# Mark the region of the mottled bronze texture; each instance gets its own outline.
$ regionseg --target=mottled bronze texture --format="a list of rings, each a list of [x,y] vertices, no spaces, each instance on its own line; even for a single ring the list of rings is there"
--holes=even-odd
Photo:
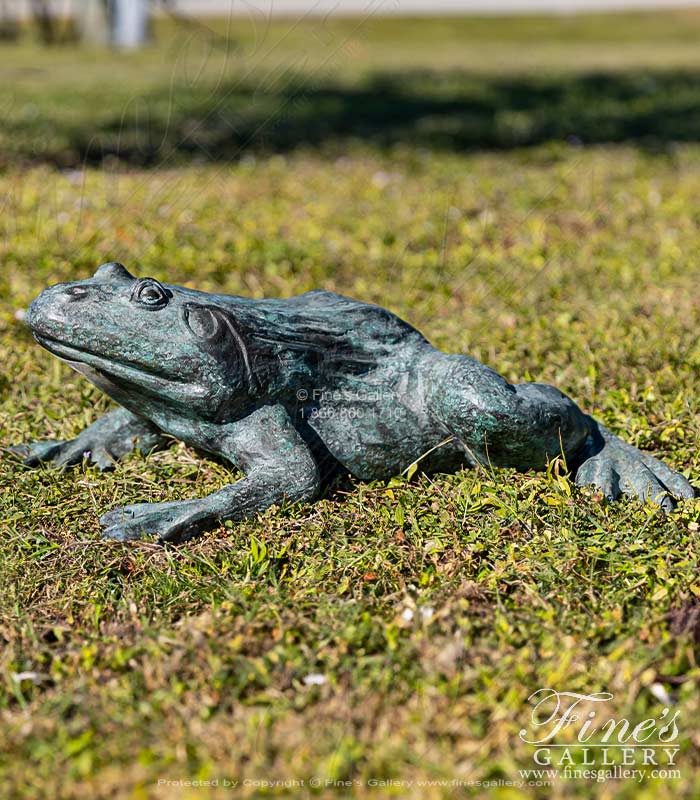
[[[136,447],[145,452],[165,444],[165,434],[231,461],[246,477],[202,499],[126,506],[103,515],[104,537],[128,541],[150,533],[163,541],[182,541],[225,520],[242,519],[283,500],[312,501],[329,477],[343,471],[363,480],[389,479],[415,463],[425,471],[449,471],[479,463],[521,469],[543,469],[551,458],[563,455],[578,484],[592,484],[611,500],[622,493],[656,501],[668,511],[675,497],[694,497],[694,490],[684,477],[613,435],[554,387],[535,383],[512,385],[492,370],[466,355],[446,354],[435,349],[419,332],[386,309],[325,291],[313,291],[285,300],[261,300],[203,293],[146,278],[136,279],[120,263],[103,264],[91,279],[48,287],[32,304],[26,319],[37,341],[88,378],[120,405],[70,441],[23,444],[15,448],[30,467],[46,461],[65,466],[87,458],[103,469]]]

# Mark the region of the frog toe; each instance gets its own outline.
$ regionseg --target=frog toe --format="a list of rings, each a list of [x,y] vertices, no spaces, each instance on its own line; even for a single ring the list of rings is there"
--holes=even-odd
[[[176,515],[171,504],[154,504],[142,503],[113,509],[100,517],[100,523],[103,528],[103,538],[121,541],[135,540],[154,537],[159,541],[164,542],[169,541],[178,535],[179,527],[175,519]]]
[[[46,441],[44,442],[32,442],[8,447],[9,451],[23,459],[23,466],[30,468],[34,468],[39,466],[43,463],[53,462],[66,442],[60,441]]]
[[[592,486],[598,491],[610,502],[614,501],[620,494],[619,476],[614,467],[613,463],[608,459],[597,456],[589,459],[582,464],[576,475],[576,483],[580,486]]]
[[[139,526],[127,525],[114,525],[109,527],[105,527],[102,532],[102,540],[125,542],[130,541],[139,541],[150,537],[150,535]]]
[[[134,516],[133,507],[127,506],[112,509],[101,516],[99,519],[100,524],[105,528],[115,527],[121,524],[133,521]]]
[[[149,538],[150,534],[145,524],[139,520],[138,516],[134,511],[134,507],[127,506],[114,509],[102,515],[99,520],[103,529],[102,538],[106,540],[121,541],[134,541]]]
[[[101,472],[112,471],[115,469],[115,459],[105,448],[101,448],[91,453],[90,459],[93,464],[96,465]]]
[[[621,476],[621,486],[623,493],[630,497],[639,499],[643,502],[651,501],[657,505],[666,513],[671,512],[675,506],[674,500],[667,488],[659,479],[649,467],[640,460],[625,466]]]
[[[641,454],[644,464],[656,477],[677,498],[682,500],[693,499],[697,494],[697,490],[683,475],[667,466],[665,463],[647,454]]]

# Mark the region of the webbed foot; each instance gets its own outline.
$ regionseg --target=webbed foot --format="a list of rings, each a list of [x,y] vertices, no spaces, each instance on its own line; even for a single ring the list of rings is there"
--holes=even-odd
[[[86,460],[94,464],[102,471],[112,469],[117,459],[131,452],[137,447],[144,453],[165,445],[167,441],[161,432],[149,421],[136,416],[123,407],[107,413],[72,439],[65,441],[34,442],[10,447],[9,450],[23,458],[24,465],[31,468],[47,463],[66,468]]]
[[[115,458],[103,447],[99,447],[89,450],[80,436],[74,439],[65,441],[55,441],[33,442],[9,447],[8,449],[23,459],[23,465],[30,468],[35,468],[46,462],[64,468],[78,464],[87,459],[102,471],[113,469]]]
[[[599,426],[605,442],[599,452],[583,461],[576,473],[576,483],[581,486],[592,485],[611,501],[615,499],[621,494],[639,499],[644,502],[649,500],[658,504],[667,513],[673,509],[677,499],[690,499],[696,496],[696,490],[681,474],[673,470],[661,461],[643,452],[614,436],[602,426]]]
[[[192,501],[174,501],[159,503],[140,503],[117,508],[105,513],[99,520],[103,528],[103,538],[122,542],[154,538],[161,542],[180,542],[194,535],[202,529],[196,525],[197,519],[192,516]]]

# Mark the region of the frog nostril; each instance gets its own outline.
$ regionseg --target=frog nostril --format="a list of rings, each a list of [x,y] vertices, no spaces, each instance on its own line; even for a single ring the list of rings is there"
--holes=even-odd
[[[65,294],[69,295],[69,300],[76,300],[81,298],[87,295],[88,291],[85,287],[79,286],[73,286],[65,289]]]

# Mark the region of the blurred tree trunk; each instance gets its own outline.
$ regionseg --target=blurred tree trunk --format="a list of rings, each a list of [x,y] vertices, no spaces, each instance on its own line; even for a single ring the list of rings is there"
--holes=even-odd
[[[143,45],[146,39],[148,24],[148,13],[147,0],[113,0],[113,14],[112,43],[117,47],[123,49],[134,49]]]
[[[79,7],[79,25],[82,42],[97,45],[107,45],[110,40],[110,10],[108,0],[80,0]]]
[[[8,11],[7,0],[0,0],[0,40],[9,41],[17,40],[19,33],[19,26],[16,17]]]
[[[56,31],[48,0],[31,0],[31,8],[33,17],[37,25],[41,41],[45,44],[50,45],[56,43]]]
[[[80,25],[83,41],[98,45],[110,44],[122,49],[133,49],[142,45],[146,40],[148,29],[148,0],[80,0]]]

